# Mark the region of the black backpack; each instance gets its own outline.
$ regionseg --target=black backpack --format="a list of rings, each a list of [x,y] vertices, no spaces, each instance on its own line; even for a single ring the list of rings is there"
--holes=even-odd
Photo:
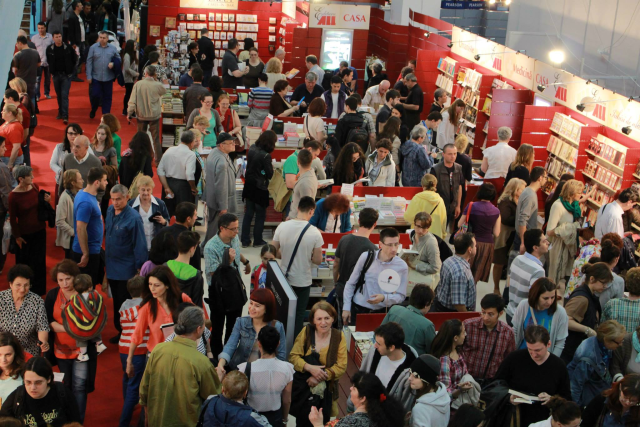
[[[216,309],[225,313],[241,310],[247,302],[247,294],[245,285],[234,263],[229,260],[229,248],[225,248],[221,264],[213,274],[209,291],[209,304],[212,310]]]
[[[367,149],[369,145],[369,134],[368,129],[365,128],[365,122],[364,117],[361,112],[356,113],[360,119],[359,121],[354,121],[350,124],[349,129],[347,132],[347,138],[345,141],[341,141],[343,147],[348,143],[353,142],[357,143],[365,154],[367,153]]]

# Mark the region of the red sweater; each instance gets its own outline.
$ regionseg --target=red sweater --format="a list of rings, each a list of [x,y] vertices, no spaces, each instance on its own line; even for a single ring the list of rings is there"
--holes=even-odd
[[[31,234],[39,231],[45,228],[45,222],[38,220],[38,196],[39,190],[36,185],[32,185],[32,190],[25,192],[20,192],[12,191],[9,195],[8,201],[9,205],[10,222],[12,229],[12,234],[16,239],[26,234]]]

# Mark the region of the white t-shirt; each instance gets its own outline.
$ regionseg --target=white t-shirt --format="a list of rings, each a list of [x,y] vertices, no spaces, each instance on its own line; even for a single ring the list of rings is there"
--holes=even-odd
[[[85,40],[85,31],[84,22],[80,15],[78,14],[77,16],[79,21],[80,27],[81,38],[81,42],[84,42]]]
[[[611,233],[616,233],[623,237],[624,231],[622,216],[625,212],[617,201],[614,201],[603,206],[599,209],[594,233],[597,239],[601,239],[604,234]]]
[[[151,206],[149,207],[149,211],[146,213],[140,204],[138,211],[143,223],[144,231],[148,249],[149,251],[151,247],[151,241],[153,237],[154,227],[154,222],[149,221],[153,210]]]
[[[550,427],[552,426],[551,419],[552,421],[552,417],[549,417],[548,419],[535,423],[530,424],[529,427]]]
[[[499,142],[499,143],[484,150],[483,155],[488,161],[488,167],[484,178],[486,179],[505,178],[508,172],[508,168],[515,159],[517,151],[506,143],[504,142]]]
[[[320,133],[325,133],[325,124],[322,117],[314,117],[308,116],[305,118],[306,124],[303,125],[304,131],[306,136],[311,138],[318,141]]]
[[[259,412],[265,412],[279,410],[281,407],[281,401],[282,393],[285,388],[293,380],[294,368],[292,364],[275,358],[270,359],[259,359],[251,363],[251,376],[250,380],[249,393],[247,398],[249,406]],[[238,365],[238,370],[244,373],[247,363],[242,363]]]
[[[341,94],[337,93],[338,94],[331,93],[332,100],[333,106],[331,116],[332,119],[338,118],[338,103],[339,95]]]
[[[333,216],[333,214],[329,213],[327,220],[326,226],[324,231],[330,233],[340,233],[340,227],[341,225],[340,216],[336,217]]]
[[[311,226],[306,232],[301,241],[296,255],[291,266],[288,278],[289,284],[294,287],[307,287],[311,285],[312,281],[311,270],[312,266],[311,257],[315,248],[321,248],[324,242],[321,233],[315,226]],[[308,222],[300,220],[293,219],[280,224],[275,231],[273,240],[279,243],[281,249],[282,257],[281,267],[283,274],[286,274],[294,248],[300,234]]]
[[[400,365],[404,362],[406,358],[406,354],[402,358],[396,361],[392,361],[386,356],[382,356],[378,364],[375,374],[380,380],[384,386],[386,388],[395,372]]]

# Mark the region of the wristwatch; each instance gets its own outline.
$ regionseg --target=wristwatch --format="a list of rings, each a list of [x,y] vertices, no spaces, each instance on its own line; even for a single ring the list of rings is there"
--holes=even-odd
[[[247,258],[244,263],[243,261],[243,265],[245,266],[249,264],[250,262]]]

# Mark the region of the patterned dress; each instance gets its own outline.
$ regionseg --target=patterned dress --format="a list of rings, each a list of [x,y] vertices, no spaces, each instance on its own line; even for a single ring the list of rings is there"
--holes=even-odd
[[[568,298],[576,287],[580,285],[583,276],[580,269],[586,264],[591,257],[595,256],[600,257],[601,253],[601,249],[600,240],[594,238],[584,243],[580,251],[579,255],[574,262],[570,279],[566,286],[564,298]]]

